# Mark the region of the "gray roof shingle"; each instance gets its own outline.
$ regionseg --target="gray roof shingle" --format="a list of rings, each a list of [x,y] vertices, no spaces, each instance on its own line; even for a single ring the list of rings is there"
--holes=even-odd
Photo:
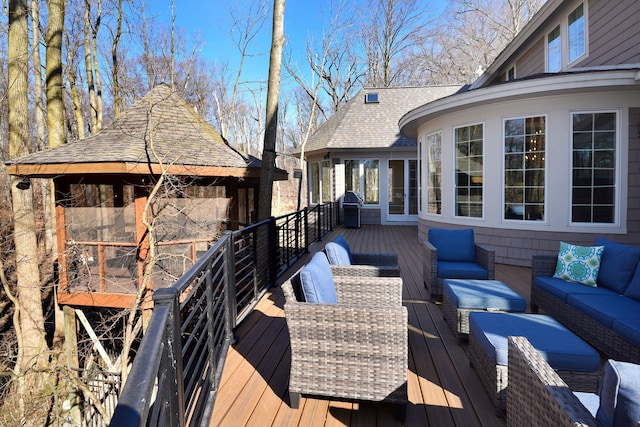
[[[343,106],[310,136],[305,147],[305,153],[331,149],[373,149],[397,147],[410,147],[416,145],[416,141],[408,138],[400,134],[398,124],[399,119],[410,110],[422,105],[457,92],[461,86],[450,86],[379,88],[365,88]],[[365,95],[370,93],[378,93],[378,103],[365,103]]]
[[[82,140],[10,160],[7,165],[95,164],[100,163],[158,164],[158,157],[164,165],[198,166],[224,168],[258,168],[262,165],[259,159],[245,156],[228,145],[221,135],[198,114],[167,85],[163,84],[156,87],[127,109],[111,123],[95,134]]]

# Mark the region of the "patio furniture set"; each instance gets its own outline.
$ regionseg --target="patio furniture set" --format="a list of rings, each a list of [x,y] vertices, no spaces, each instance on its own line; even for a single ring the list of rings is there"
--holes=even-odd
[[[444,318],[459,340],[469,339],[469,360],[491,397],[499,415],[507,411],[507,425],[582,425],[580,420],[587,419],[584,425],[640,425],[640,365],[620,361],[638,362],[636,356],[640,339],[640,248],[623,245],[604,239],[598,239],[595,247],[578,247],[562,242],[559,254],[555,256],[535,256],[532,271],[532,303],[535,313],[526,313],[526,301],[505,284],[493,278],[493,266],[480,265],[480,257],[473,258],[473,248],[481,247],[473,242],[473,230],[448,230],[430,229],[425,252],[425,285],[432,293],[440,287],[434,282],[442,282],[442,295],[434,294],[435,298],[441,298]],[[578,393],[584,403],[574,396],[570,407],[553,404],[550,409],[543,409],[549,403],[538,400],[559,398],[558,392],[547,386],[547,392],[537,395],[528,391],[523,371],[527,365],[535,373],[541,360],[564,394]],[[537,412],[555,411],[554,418],[566,410],[563,420],[574,420],[566,423],[549,422]],[[607,360],[602,370],[600,355],[592,345],[609,357],[620,360]],[[523,360],[533,352],[533,362],[511,363],[515,356]],[[482,258],[492,260],[491,249],[482,248]],[[455,250],[468,253],[457,259],[452,254]],[[516,376],[522,382],[512,388],[512,381]],[[456,263],[462,263],[459,273],[451,266]],[[536,387],[545,387],[543,379],[538,378]],[[547,314],[537,314],[537,307],[543,308]],[[612,321],[596,326],[604,318]],[[513,357],[514,346],[520,353]],[[632,420],[633,424],[620,423]],[[476,267],[468,267],[475,261]],[[574,411],[577,404],[582,408]]]
[[[507,414],[507,425],[600,425],[605,426],[640,425],[640,365],[634,364],[640,343],[640,249],[598,238],[596,247],[578,247],[562,242],[558,256],[534,256],[532,271],[532,307],[536,313],[526,313],[526,301],[507,285],[495,279],[495,255],[491,249],[475,244],[472,229],[460,230],[430,229],[425,248],[424,276],[425,286],[436,300],[441,298],[444,318],[459,341],[469,339],[469,363],[475,368],[499,415]],[[395,403],[399,405],[398,418],[403,419],[407,401],[407,365],[408,361],[407,310],[402,304],[402,282],[396,254],[354,254],[345,240],[338,236],[281,286],[286,299],[284,310],[291,341],[290,406],[298,408],[302,394]],[[593,346],[612,359],[602,363],[600,354]],[[593,325],[609,317],[614,319],[607,324]],[[537,314],[537,307],[544,309],[547,314]]]

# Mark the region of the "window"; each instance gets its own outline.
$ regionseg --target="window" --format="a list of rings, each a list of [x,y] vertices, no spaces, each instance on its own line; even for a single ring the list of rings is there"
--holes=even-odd
[[[442,183],[441,179],[442,175],[441,154],[441,133],[439,132],[426,136],[427,156],[427,172],[428,176],[427,189],[427,212],[431,214],[441,214],[442,198]]]
[[[516,79],[516,71],[515,66],[508,68],[508,70],[506,76],[506,81],[511,81]]]
[[[617,114],[613,112],[599,112],[597,113],[574,113],[572,117],[572,136],[573,140],[571,217],[573,223],[614,223],[616,202],[616,155],[617,133]]]
[[[314,162],[310,163],[311,185],[311,203],[318,204],[323,203],[327,203],[331,201],[331,177],[330,162],[327,160],[319,162]]]
[[[505,166],[504,171],[505,176],[504,193],[504,219],[533,221],[544,219],[545,177],[545,138],[546,132],[545,117],[531,117],[505,120],[504,133]]]
[[[456,193],[455,191],[456,207],[455,215],[467,217],[482,217],[483,203],[483,125],[481,124],[455,128]]]
[[[585,37],[585,26],[584,7],[581,3],[568,17],[568,59],[570,63],[585,54],[585,48],[586,44]]]
[[[365,103],[377,103],[379,102],[379,98],[378,93],[368,93],[366,94],[365,95]]]
[[[548,34],[547,39],[547,72],[551,72],[551,73],[560,71],[562,67],[561,37],[560,36],[560,26],[558,26]]]
[[[363,197],[365,204],[379,204],[379,160],[345,160],[345,191],[354,191]]]

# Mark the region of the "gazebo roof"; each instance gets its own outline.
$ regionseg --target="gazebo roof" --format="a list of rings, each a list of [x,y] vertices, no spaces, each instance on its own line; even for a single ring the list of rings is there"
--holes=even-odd
[[[261,161],[254,157],[244,155],[231,147],[220,134],[166,84],[161,84],[149,92],[96,134],[81,140],[7,161],[7,174],[35,177],[51,177],[64,175],[118,174],[139,175],[160,174],[163,168],[169,174],[208,177],[220,177],[256,178],[260,176]],[[286,179],[286,171],[277,169],[274,179]]]

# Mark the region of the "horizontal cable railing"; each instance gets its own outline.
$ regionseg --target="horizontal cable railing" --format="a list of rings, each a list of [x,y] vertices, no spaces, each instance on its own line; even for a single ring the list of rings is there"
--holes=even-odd
[[[227,352],[234,339],[233,330],[253,308],[275,280],[307,252],[310,243],[319,240],[340,222],[337,204],[331,203],[308,208],[264,221],[236,231],[228,231],[173,286],[156,290],[153,297],[154,305],[153,312],[112,418],[110,426],[178,426],[206,424],[211,414]]]

